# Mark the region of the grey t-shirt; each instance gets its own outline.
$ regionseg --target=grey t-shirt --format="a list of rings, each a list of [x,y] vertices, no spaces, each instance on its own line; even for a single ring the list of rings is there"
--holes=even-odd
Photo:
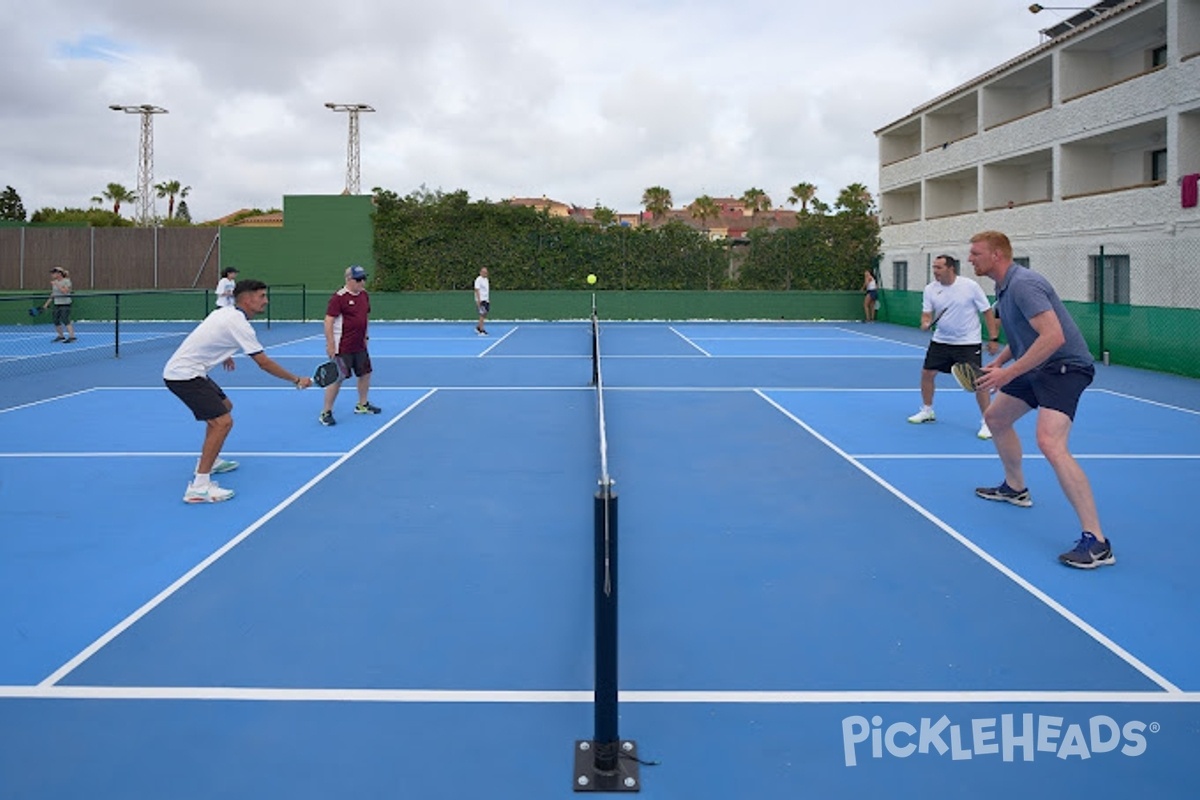
[[[1074,365],[1091,366],[1094,361],[1082,334],[1047,279],[1040,274],[1014,263],[1010,267],[1003,282],[996,287],[997,299],[995,308],[1015,359],[1024,355],[1038,335],[1028,320],[1050,309],[1055,313],[1065,337],[1065,342],[1045,361],[1043,366]]]

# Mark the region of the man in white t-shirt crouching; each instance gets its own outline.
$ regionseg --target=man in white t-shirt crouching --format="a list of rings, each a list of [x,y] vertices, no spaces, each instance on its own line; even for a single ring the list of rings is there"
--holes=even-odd
[[[219,453],[233,425],[232,403],[208,373],[219,364],[229,371],[235,369],[234,354],[241,350],[263,370],[302,389],[311,385],[311,378],[295,375],[265,354],[250,323],[253,318],[264,311],[268,303],[266,283],[256,280],[239,280],[234,289],[234,305],[215,309],[184,340],[164,367],[163,378],[167,388],[184,402],[198,421],[205,422],[206,428],[201,454],[192,480],[187,487],[183,500],[188,503],[211,503],[231,499],[235,493],[211,480],[211,474],[232,471],[238,467],[238,462],[219,459]]]

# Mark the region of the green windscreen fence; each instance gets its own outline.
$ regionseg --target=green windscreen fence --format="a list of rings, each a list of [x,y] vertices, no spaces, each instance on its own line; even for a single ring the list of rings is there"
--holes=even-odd
[[[1099,245],[1061,244],[1039,244],[1026,247],[1014,240],[1014,252],[1020,262],[1048,277],[1087,341],[1094,357],[1099,361],[1200,378],[1200,238],[1170,236],[1111,240]],[[918,326],[921,312],[921,291],[895,291],[882,291],[879,319],[903,325]],[[970,275],[971,265],[963,262],[964,275]]]

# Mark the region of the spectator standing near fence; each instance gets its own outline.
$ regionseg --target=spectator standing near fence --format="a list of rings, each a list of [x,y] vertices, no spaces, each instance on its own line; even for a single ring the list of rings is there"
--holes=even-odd
[[[476,329],[479,335],[487,335],[485,324],[490,308],[490,284],[487,267],[482,267],[474,282],[474,296],[478,317]]]
[[[216,287],[216,305],[218,308],[223,307],[229,307],[235,305],[234,296],[234,291],[239,270],[235,267],[228,267],[222,270],[221,277]]]
[[[864,313],[866,322],[871,322],[875,321],[876,315],[876,306],[878,295],[878,286],[874,274],[869,270],[865,270],[862,290],[864,293]]]
[[[55,267],[50,270],[51,282],[51,295],[42,307],[47,308],[53,305],[53,322],[56,332],[55,342],[73,343],[77,340],[71,316],[73,299],[72,300],[73,287],[67,270],[60,267]]]
[[[1046,277],[1012,262],[1012,246],[1006,234],[987,230],[972,237],[969,259],[977,275],[990,277],[996,284],[996,310],[1009,343],[982,372],[976,387],[996,393],[984,416],[1004,468],[1004,480],[999,486],[976,488],[976,496],[1028,508],[1032,503],[1022,470],[1022,446],[1013,423],[1037,407],[1036,442],[1053,469],[1062,489],[1078,517],[1083,532],[1073,548],[1058,557],[1061,563],[1078,568],[1091,568],[1116,563],[1111,544],[1102,531],[1092,489],[1085,474],[1068,449],[1068,440],[1080,397],[1094,377],[1094,363],[1084,338]]]

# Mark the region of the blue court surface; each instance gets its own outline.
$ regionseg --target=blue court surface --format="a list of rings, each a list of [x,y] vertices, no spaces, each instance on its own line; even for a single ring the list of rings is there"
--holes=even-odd
[[[354,415],[354,385],[343,387],[333,428],[319,426],[320,390],[295,391],[239,356],[236,371],[213,373],[234,402],[235,425],[223,455],[241,466],[218,480],[238,493],[229,503],[191,507],[181,502],[203,431],[158,377],[180,333],[146,330],[147,346],[126,355],[67,360],[0,383],[0,798],[564,798],[573,796],[573,747],[593,733],[593,500],[601,465],[589,322],[494,324],[485,338],[467,324],[373,323],[371,397],[383,414]],[[1200,482],[1200,382],[1103,365],[1081,404],[1071,446],[1090,479],[1119,563],[1095,571],[1072,571],[1055,560],[1078,536],[1077,522],[1033,438],[1032,415],[1020,423],[1033,508],[977,500],[972,489],[1003,477],[992,443],[978,439],[975,398],[939,377],[936,424],[912,425],[926,335],[881,323],[600,323],[608,467],[619,498],[620,736],[636,742],[644,798],[1200,797],[1200,585],[1193,562],[1191,493]],[[319,325],[295,323],[260,331],[270,355],[302,374],[324,359]],[[0,342],[2,353],[31,357],[28,345]]]

